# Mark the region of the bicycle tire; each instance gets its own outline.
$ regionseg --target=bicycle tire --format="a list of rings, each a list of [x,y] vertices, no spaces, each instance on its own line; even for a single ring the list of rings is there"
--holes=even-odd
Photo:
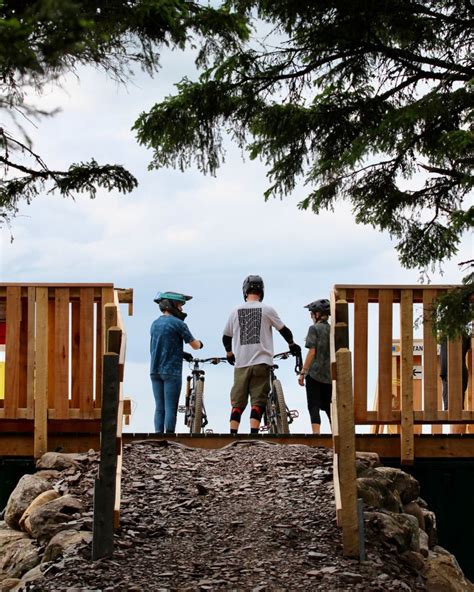
[[[203,380],[198,380],[196,386],[195,392],[194,409],[194,415],[191,428],[191,433],[201,433],[202,427],[203,405],[203,397],[204,385]]]
[[[284,397],[283,389],[280,382],[277,378],[273,383],[273,388],[276,396],[277,410],[277,417],[278,433],[283,434],[290,434],[287,413],[287,409]]]

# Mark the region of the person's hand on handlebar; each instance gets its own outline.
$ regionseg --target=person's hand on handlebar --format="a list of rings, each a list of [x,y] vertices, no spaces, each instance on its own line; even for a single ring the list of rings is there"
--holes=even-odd
[[[191,353],[183,351],[183,352],[182,356],[184,360],[188,362],[192,362],[193,360],[193,355]]]
[[[227,352],[227,362],[231,365],[233,366],[235,363],[235,354],[234,356],[233,352]]]
[[[290,353],[294,356],[302,355],[301,354],[301,348],[298,344],[294,343],[290,344],[289,343],[289,347]]]

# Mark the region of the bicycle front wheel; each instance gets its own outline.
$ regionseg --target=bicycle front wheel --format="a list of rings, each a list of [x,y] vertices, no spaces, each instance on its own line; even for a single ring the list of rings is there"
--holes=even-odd
[[[278,379],[273,382],[273,388],[276,396],[277,410],[277,415],[278,433],[283,434],[289,434],[289,426],[288,422],[287,409],[284,397],[282,386]]]
[[[194,405],[194,415],[191,428],[191,433],[201,433],[202,428],[203,406],[203,396],[204,384],[203,380],[198,380],[196,385]]]

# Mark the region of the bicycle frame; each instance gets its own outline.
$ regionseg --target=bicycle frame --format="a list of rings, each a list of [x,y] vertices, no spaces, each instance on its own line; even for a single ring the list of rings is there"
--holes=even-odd
[[[184,413],[184,423],[189,429],[191,433],[202,433],[205,427],[208,423],[207,415],[204,404],[204,391],[205,371],[200,368],[200,364],[207,363],[211,363],[215,365],[226,360],[226,358],[213,357],[204,359],[195,358],[189,363],[192,368],[191,374],[187,376],[186,380],[185,401],[185,405],[178,406],[178,411]]]
[[[289,426],[299,415],[298,410],[289,410],[284,399],[283,390],[280,381],[277,379],[275,371],[280,367],[274,363],[270,368],[270,389],[264,414],[265,418],[265,423],[260,429],[260,431],[267,431],[272,434],[284,433],[289,433]],[[292,355],[289,351],[274,355],[274,360],[286,359]],[[295,373],[299,373],[302,366],[302,356],[296,356]]]

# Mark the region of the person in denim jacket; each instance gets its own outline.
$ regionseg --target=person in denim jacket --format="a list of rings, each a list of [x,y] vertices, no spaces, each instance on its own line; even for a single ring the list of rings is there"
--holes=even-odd
[[[154,300],[159,306],[162,315],[152,323],[150,331],[150,353],[151,359],[150,374],[155,403],[154,428],[157,433],[175,433],[177,412],[182,381],[182,369],[183,359],[192,360],[192,354],[183,351],[183,344],[189,344],[195,351],[203,347],[202,342],[194,338],[184,320],[187,316],[182,310],[183,305],[193,297],[174,292],[159,292]]]

